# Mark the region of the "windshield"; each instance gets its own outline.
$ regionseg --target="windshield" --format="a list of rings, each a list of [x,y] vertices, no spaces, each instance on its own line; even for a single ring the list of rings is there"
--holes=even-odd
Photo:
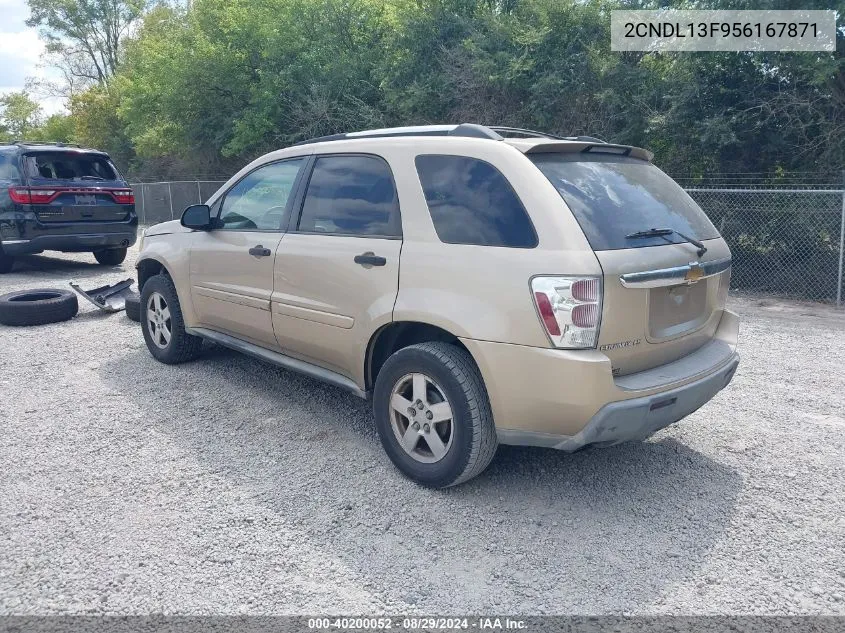
[[[673,180],[653,164],[640,159],[616,155],[558,154],[531,154],[529,157],[557,189],[575,216],[593,249],[597,251],[644,247],[685,242],[678,233],[634,239],[625,236],[653,228],[670,228],[699,240],[718,238],[720,234],[693,199]]]
[[[71,152],[40,152],[25,156],[26,169],[30,178],[39,179],[62,180],[118,180],[118,176],[116,170],[107,158],[102,155]]]

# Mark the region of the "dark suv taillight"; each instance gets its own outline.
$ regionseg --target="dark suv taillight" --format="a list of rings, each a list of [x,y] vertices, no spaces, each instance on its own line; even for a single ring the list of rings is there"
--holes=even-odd
[[[114,190],[111,192],[117,204],[135,204],[134,194],[132,190]]]
[[[32,204],[30,189],[23,187],[9,187],[8,191],[11,201],[18,204]]]
[[[49,204],[60,190],[54,189],[36,189],[21,187],[9,187],[9,194],[12,201],[21,204]]]
[[[68,187],[58,187],[53,189],[20,187],[10,187],[8,191],[12,201],[19,204],[49,204],[60,195],[65,193],[82,194],[94,194],[99,193],[111,195],[116,203],[121,205],[134,204],[134,192],[130,189],[91,189]]]

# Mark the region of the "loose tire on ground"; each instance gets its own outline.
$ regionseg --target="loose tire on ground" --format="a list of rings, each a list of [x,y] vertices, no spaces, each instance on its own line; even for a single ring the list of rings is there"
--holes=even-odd
[[[125,307],[126,317],[135,322],[140,322],[140,316],[141,312],[140,303],[140,295],[133,293],[126,296]]]
[[[142,289],[140,302],[141,324],[145,341],[150,352],[157,360],[166,364],[177,364],[195,359],[201,353],[202,339],[186,333],[183,316],[174,284],[168,275],[160,274],[148,279]]]
[[[464,482],[479,474],[490,464],[497,447],[497,436],[487,393],[481,376],[471,356],[462,348],[443,342],[427,342],[406,347],[393,354],[379,371],[373,396],[374,414],[378,433],[383,446],[389,457],[401,472],[418,483],[434,488],[443,488]],[[439,458],[432,447],[430,456],[424,455],[415,457],[404,448],[395,423],[404,424],[403,417],[392,417],[407,404],[409,413],[405,421],[418,420],[424,429],[426,419],[435,420],[440,417],[435,407],[444,403],[422,403],[417,412],[410,413],[411,405],[418,406],[416,382],[403,395],[395,391],[407,383],[409,375],[412,383],[421,373],[425,378],[422,389],[428,394],[435,394],[430,398],[418,398],[441,400],[436,394],[442,392],[443,401],[448,404],[452,415],[450,435],[435,441],[447,446],[445,455]],[[413,450],[425,453],[425,449],[418,442]],[[421,433],[422,443],[428,444],[427,436]]]
[[[78,311],[78,303],[76,295],[72,291],[56,289],[35,289],[13,292],[0,296],[0,323],[13,326],[27,326],[48,324],[68,320],[74,317]]]
[[[119,265],[125,260],[127,253],[127,248],[118,248],[116,249],[109,249],[97,251],[94,251],[93,254],[98,263],[102,265]]]

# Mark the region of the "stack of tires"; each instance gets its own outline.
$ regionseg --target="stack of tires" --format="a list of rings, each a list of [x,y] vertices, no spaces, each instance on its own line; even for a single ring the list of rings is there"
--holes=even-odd
[[[140,305],[140,297],[137,293],[133,293],[127,296],[125,304],[125,312],[127,317],[131,320],[136,322],[140,322],[140,314],[141,310]]]
[[[68,320],[74,317],[78,312],[79,306],[76,294],[70,290],[50,289],[34,289],[14,292],[0,296],[0,324],[12,326],[29,326],[49,324]],[[126,315],[131,321],[140,322],[140,296],[136,293],[132,293],[126,298],[125,309]]]

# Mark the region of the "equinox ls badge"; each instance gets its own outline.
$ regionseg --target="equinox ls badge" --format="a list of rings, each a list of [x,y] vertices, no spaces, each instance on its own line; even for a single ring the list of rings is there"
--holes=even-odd
[[[631,340],[603,345],[599,347],[599,351],[604,351],[618,349],[623,348],[632,347],[641,343],[642,339],[635,339]]]

